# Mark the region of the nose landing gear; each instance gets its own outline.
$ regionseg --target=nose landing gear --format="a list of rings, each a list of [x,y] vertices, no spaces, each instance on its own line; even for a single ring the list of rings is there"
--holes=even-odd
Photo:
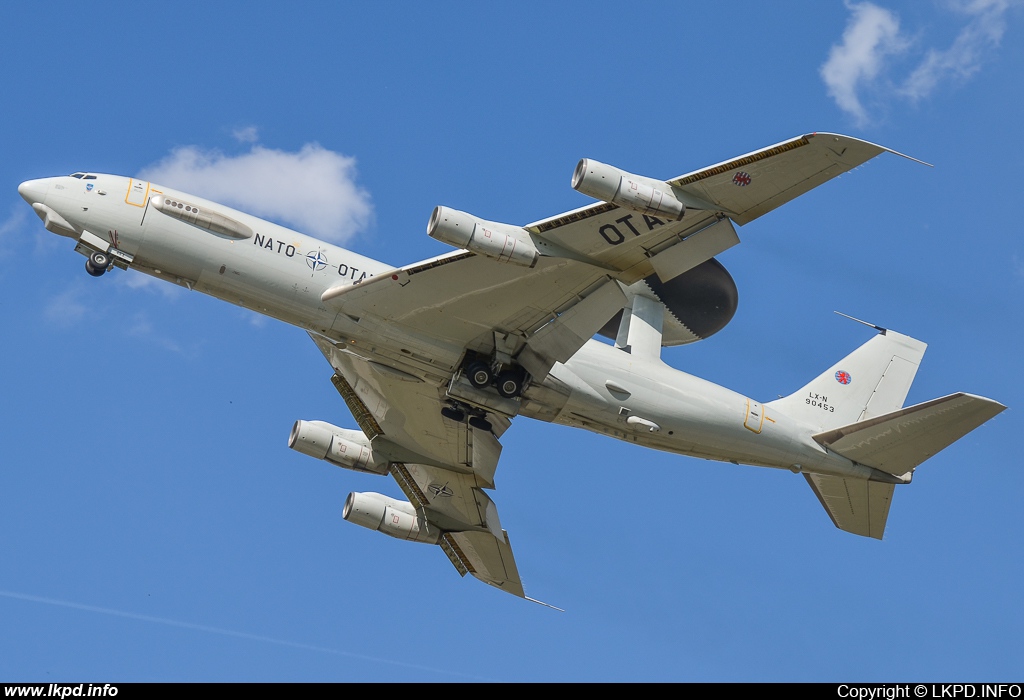
[[[111,231],[109,235],[111,242],[88,231],[82,231],[74,251],[87,257],[85,265],[87,273],[94,277],[100,277],[115,266],[125,270],[129,269],[134,259],[133,255],[119,249],[117,231]]]
[[[85,266],[87,273],[94,277],[101,277],[111,266],[111,257],[106,253],[97,251],[90,254],[86,261]]]

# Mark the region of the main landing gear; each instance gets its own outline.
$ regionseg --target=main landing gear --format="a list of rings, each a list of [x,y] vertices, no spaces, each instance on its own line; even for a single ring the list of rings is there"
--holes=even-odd
[[[103,275],[111,266],[112,261],[110,256],[106,253],[97,251],[90,254],[86,261],[85,266],[87,272],[90,276],[99,277]]]
[[[496,377],[490,365],[481,360],[472,360],[465,366],[465,373],[471,384],[478,389],[485,389],[493,384],[500,395],[506,398],[514,398],[520,395],[524,387],[526,376],[525,370],[521,367],[514,366],[499,373]]]
[[[455,422],[460,423],[466,420],[466,412],[457,406],[446,406],[441,409],[442,416]]]
[[[493,373],[489,365],[481,361],[473,361],[468,364],[466,368],[466,374],[473,386],[483,389],[490,385],[493,379]]]
[[[513,364],[507,355],[504,363],[480,353],[471,352],[450,380],[447,392],[449,403],[441,408],[443,418],[459,423],[466,423],[475,429],[493,432],[493,427],[487,416],[515,416],[521,407],[518,399],[521,395],[528,379],[527,371],[522,367]]]
[[[515,368],[505,371],[498,375],[495,382],[498,392],[503,396],[507,398],[513,398],[519,396],[524,388],[525,378],[525,371],[521,368]]]
[[[483,415],[470,414],[469,412],[473,410],[463,405],[454,402],[450,405],[441,408],[441,413],[443,417],[458,423],[468,422],[471,427],[490,432],[493,426]]]

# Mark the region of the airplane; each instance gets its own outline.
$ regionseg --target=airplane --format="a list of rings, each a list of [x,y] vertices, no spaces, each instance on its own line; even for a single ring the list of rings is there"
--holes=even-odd
[[[908,407],[903,405],[926,348],[924,342],[874,324],[874,336],[791,395],[763,403],[678,370],[662,361],[661,348],[697,342],[723,329],[737,310],[737,285],[716,256],[740,242],[735,229],[883,153],[903,154],[850,136],[812,132],[666,181],[638,175],[587,158],[578,162],[571,185],[598,202],[523,226],[494,222],[440,205],[432,211],[426,233],[457,250],[397,268],[202,198],[135,178],[85,172],[24,182],[17,188],[50,232],[73,240],[91,277],[129,268],[283,321],[306,331],[333,369],[332,380],[359,429],[347,429],[319,420],[296,420],[290,432],[288,447],[345,469],[393,477],[405,499],[367,492],[347,496],[343,519],[396,538],[439,546],[457,571],[529,601],[493,498],[502,436],[516,416],[572,426],[661,451],[727,462],[789,470],[803,475],[837,529],[881,540],[896,485],[911,483],[916,466],[1006,409],[994,400],[960,392]]]

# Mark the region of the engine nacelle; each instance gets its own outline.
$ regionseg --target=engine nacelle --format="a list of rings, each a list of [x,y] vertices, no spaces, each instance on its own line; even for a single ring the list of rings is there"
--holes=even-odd
[[[290,448],[315,458],[324,460],[341,467],[358,471],[385,474],[389,468],[386,460],[375,459],[369,442],[364,434],[357,430],[348,430],[320,421],[305,421],[299,420],[293,425],[288,444]]]
[[[686,206],[669,183],[631,174],[611,166],[589,159],[582,159],[576,167],[572,180],[572,187],[578,191],[603,201],[645,214],[662,216],[677,221],[682,219]]]
[[[427,229],[428,235],[445,243],[493,258],[499,261],[529,267],[536,265],[539,253],[528,232],[518,227],[478,219],[464,212],[437,205],[433,211]]]
[[[415,508],[410,502],[393,499],[378,493],[368,492],[364,493],[350,493],[346,500],[342,515],[345,520],[369,529],[378,531],[399,539],[435,544],[439,541],[441,532],[427,525],[426,521],[418,515]]]

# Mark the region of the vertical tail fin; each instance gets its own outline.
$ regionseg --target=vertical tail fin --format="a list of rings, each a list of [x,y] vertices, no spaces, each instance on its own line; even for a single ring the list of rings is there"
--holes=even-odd
[[[839,427],[891,412],[902,407],[927,346],[923,342],[889,330],[881,330],[880,334],[869,340],[795,393],[767,404],[784,414],[825,430]]]

